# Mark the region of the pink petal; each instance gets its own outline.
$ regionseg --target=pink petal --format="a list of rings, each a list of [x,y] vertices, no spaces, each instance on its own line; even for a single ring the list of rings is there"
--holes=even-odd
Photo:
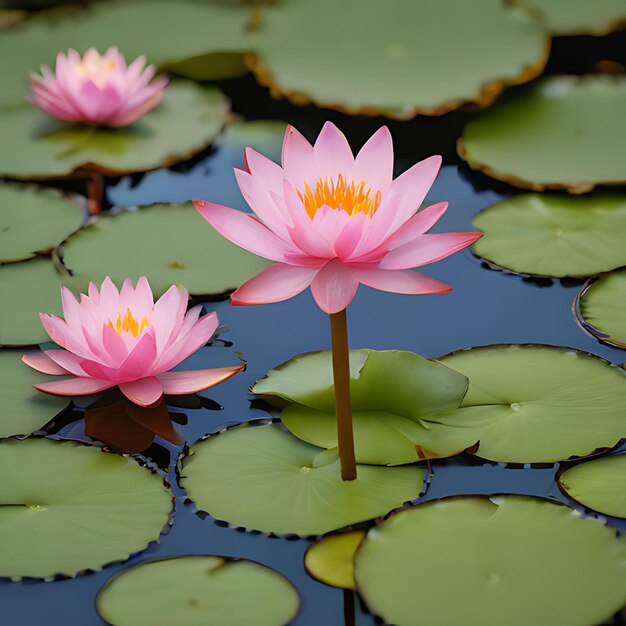
[[[83,340],[82,335],[76,336],[68,327],[64,320],[55,315],[50,315],[41,313],[40,318],[45,329],[53,342],[73,353],[86,358],[90,357],[91,353]]]
[[[442,158],[438,155],[434,155],[419,162],[404,172],[392,182],[391,189],[399,196],[409,195],[413,201],[414,205],[418,207],[426,196],[438,174],[442,163]]]
[[[32,368],[46,374],[53,375],[67,375],[71,373],[59,365],[43,352],[39,351],[32,351],[22,355],[22,361]]]
[[[82,316],[83,318],[81,307],[74,295],[67,287],[63,286],[61,288],[61,293],[63,312],[63,316],[68,326],[73,332],[77,332],[80,328],[82,324]]]
[[[267,190],[278,194],[282,194],[283,184],[285,173],[281,167],[273,161],[248,146],[244,152],[246,165],[252,177]]]
[[[70,396],[76,396],[89,395],[103,391],[115,385],[114,382],[107,380],[100,380],[92,378],[82,378],[76,377],[58,381],[46,382],[34,385],[32,386],[39,390],[53,395]]]
[[[107,324],[103,324],[102,329],[102,342],[103,348],[106,352],[109,358],[104,360],[112,366],[117,366],[125,360],[128,354],[128,346],[122,337],[112,327]],[[98,356],[97,346],[92,344],[92,352]]]
[[[354,158],[349,144],[344,134],[332,123],[327,121],[320,132],[314,145],[314,170],[309,171],[307,180],[312,187],[319,179],[327,177],[336,180],[339,174],[350,177],[354,164]]]
[[[188,294],[186,290],[172,285],[155,304],[150,319],[150,323],[154,329],[157,352],[161,353],[170,345],[175,341],[181,329],[184,319],[188,301]]]
[[[423,274],[410,270],[392,270],[356,268],[351,268],[356,275],[360,282],[370,287],[383,291],[404,294],[433,294],[445,293],[450,292],[452,288],[444,283]]]
[[[282,151],[282,164],[287,178],[299,189],[302,185],[304,180],[308,180],[310,176],[313,165],[313,148],[305,138],[292,126],[288,126],[285,133]]]
[[[81,377],[85,376],[85,372],[80,363],[84,360],[72,353],[65,350],[60,350],[56,349],[54,350],[46,350],[45,354],[60,367],[66,370],[71,374],[75,376]]]
[[[343,261],[349,259],[355,249],[363,234],[369,224],[371,218],[363,212],[360,212],[350,217],[348,222],[339,233],[334,244],[335,253],[339,259]]]
[[[132,402],[141,406],[150,406],[156,404],[161,398],[163,394],[163,388],[159,380],[154,377],[148,377],[128,382],[119,384],[120,391]]]
[[[388,128],[384,125],[370,137],[356,156],[353,174],[353,179],[358,182],[365,181],[367,187],[372,188],[372,197],[376,191],[386,192],[392,182],[394,159],[392,138]]]
[[[319,272],[311,284],[312,293],[319,307],[328,314],[336,313],[346,308],[355,296],[359,282],[356,276],[352,270],[335,258],[325,266]]]
[[[233,376],[244,369],[246,365],[241,365],[211,369],[184,371],[179,371],[163,373],[156,378],[161,382],[165,394],[178,395],[195,393],[207,389],[224,381]]]

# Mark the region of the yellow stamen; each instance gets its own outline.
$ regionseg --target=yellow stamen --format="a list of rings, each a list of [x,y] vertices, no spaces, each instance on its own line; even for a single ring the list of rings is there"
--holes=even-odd
[[[126,333],[130,332],[135,337],[139,335],[149,324],[147,316],[144,316],[140,323],[135,319],[128,307],[123,319],[119,313],[117,319],[114,324],[112,320],[107,323],[116,333],[121,334],[122,332]]]

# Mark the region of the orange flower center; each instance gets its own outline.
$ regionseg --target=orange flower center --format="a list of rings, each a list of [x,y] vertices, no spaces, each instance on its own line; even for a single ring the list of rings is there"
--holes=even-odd
[[[108,325],[115,330],[116,333],[121,334],[122,332],[126,333],[130,332],[135,337],[139,335],[149,324],[147,316],[144,316],[140,324],[132,314],[131,310],[127,308],[124,318],[119,313],[115,323],[109,320]]]
[[[326,177],[318,181],[313,190],[305,180],[304,185],[304,192],[297,190],[298,195],[302,201],[309,216],[313,218],[320,207],[326,205],[333,209],[342,209],[352,216],[359,212],[372,216],[379,207],[382,196],[380,190],[373,193],[371,188],[367,187],[364,181],[357,183],[352,180],[349,184],[343,175],[339,174],[337,181]]]

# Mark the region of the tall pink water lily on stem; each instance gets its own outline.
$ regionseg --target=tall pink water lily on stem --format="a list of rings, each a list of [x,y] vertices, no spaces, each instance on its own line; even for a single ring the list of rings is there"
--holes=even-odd
[[[354,157],[346,138],[332,123],[327,121],[313,146],[293,127],[287,127],[283,145],[282,167],[250,148],[245,151],[247,170],[234,170],[239,186],[254,215],[201,200],[195,201],[195,206],[215,229],[232,242],[258,255],[276,262],[235,291],[230,298],[233,305],[249,305],[281,301],[296,295],[310,286],[314,297],[321,309],[330,314],[344,310],[352,300],[360,283],[384,291],[408,294],[443,294],[451,289],[448,285],[411,269],[440,260],[470,245],[483,234],[476,232],[426,234],[447,209],[447,202],[438,203],[417,212],[439,171],[442,158],[434,156],[419,162],[394,180],[392,139],[387,127],[380,128]]]
[[[145,66],[146,60],[144,56],[139,57],[127,66],[124,56],[114,47],[110,47],[102,57],[95,48],[90,48],[82,58],[76,50],[70,49],[66,55],[60,52],[57,56],[55,73],[45,66],[41,66],[41,75],[31,73],[29,100],[38,107],[56,118],[66,121],[120,127],[129,125],[161,102],[168,80],[162,77],[150,82],[155,75],[154,65]]]
[[[128,399],[142,407],[158,403],[164,393],[175,395],[194,393],[216,385],[244,369],[244,365],[189,371],[168,371],[206,344],[218,326],[218,315],[214,312],[201,317],[202,305],[196,306],[186,313],[188,296],[185,289],[173,286],[155,303],[148,281],[145,277],[140,278],[134,288],[130,279],[126,279],[120,292],[107,276],[99,290],[92,282],[86,295],[82,294],[79,302],[67,288],[62,288],[63,319],[55,315],[41,314],[41,320],[51,339],[62,348],[30,353],[23,356],[23,361],[40,372],[67,377],[61,380],[35,384],[35,388],[54,395],[77,396],[93,394],[117,386]]]

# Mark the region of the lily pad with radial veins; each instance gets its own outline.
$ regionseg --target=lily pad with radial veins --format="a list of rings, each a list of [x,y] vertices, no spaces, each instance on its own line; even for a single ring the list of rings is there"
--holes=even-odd
[[[172,495],[164,486],[162,478],[132,460],[77,443],[32,438],[23,440],[8,439],[0,441],[0,473],[11,478],[0,483],[0,577],[29,577],[44,578],[59,574],[73,576],[85,569],[99,569],[108,563],[127,559],[130,555],[146,548],[150,542],[157,540],[168,523],[172,509]]]
[[[586,76],[555,76],[544,79],[523,90],[512,93],[467,123],[458,144],[459,154],[472,168],[483,172],[492,177],[519,187],[542,191],[546,189],[564,189],[573,193],[588,192],[597,185],[620,185],[626,183],[626,126],[623,122],[623,112],[626,105],[626,76],[591,75]]]
[[[298,104],[311,103],[351,113],[381,114],[400,119],[412,118],[418,113],[439,115],[468,103],[487,105],[508,85],[526,82],[539,74],[545,65],[549,50],[549,39],[539,22],[525,10],[497,0],[480,0],[468,3],[451,0],[428,0],[418,3],[411,0],[395,0],[391,3],[354,0],[311,2],[307,0],[293,0],[263,9],[259,27],[251,36],[254,53],[248,57],[249,65],[259,81],[269,86],[273,94],[284,96]]]

